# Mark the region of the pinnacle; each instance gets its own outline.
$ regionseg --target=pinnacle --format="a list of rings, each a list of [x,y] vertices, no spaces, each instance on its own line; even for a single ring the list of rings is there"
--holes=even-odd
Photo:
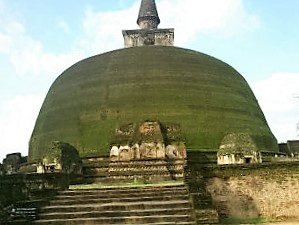
[[[158,14],[156,5],[155,0],[142,0],[139,12],[137,23],[141,28],[142,29],[150,29],[157,28],[157,26],[160,22],[160,20]],[[146,24],[148,25],[145,25]]]

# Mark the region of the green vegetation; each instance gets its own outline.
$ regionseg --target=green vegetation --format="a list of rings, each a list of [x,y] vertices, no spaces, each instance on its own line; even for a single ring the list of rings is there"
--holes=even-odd
[[[180,124],[182,132],[186,138],[187,149],[218,149],[220,142],[226,134],[231,133],[245,132],[251,135],[257,143],[259,150],[278,151],[277,143],[267,124],[263,114],[249,86],[240,74],[230,66],[212,57],[201,53],[174,47],[146,46],[118,50],[86,59],[72,66],[59,76],[50,89],[39,114],[30,142],[29,161],[40,159],[54,140],[69,143],[79,151],[80,156],[108,155],[113,136],[116,128],[122,125],[148,120]]]
[[[136,181],[128,182],[116,182],[109,184],[94,183],[92,184],[75,185],[71,185],[70,184],[69,189],[74,190],[94,189],[109,188],[117,188],[136,187],[145,187],[164,186],[171,186],[176,185],[183,184],[183,181],[170,181],[156,182],[150,183],[152,182],[144,182],[137,180]]]
[[[46,164],[58,163],[62,164],[69,165],[75,162],[76,162],[77,164],[80,159],[77,150],[72,146],[67,143],[60,142],[58,141],[54,141],[49,148],[50,149],[47,149],[45,158],[43,158],[43,163]]]

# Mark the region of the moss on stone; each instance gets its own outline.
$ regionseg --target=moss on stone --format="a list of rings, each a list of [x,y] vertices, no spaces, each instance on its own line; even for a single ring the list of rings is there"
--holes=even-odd
[[[255,142],[251,136],[249,134],[245,133],[233,133],[225,136],[221,142],[220,147],[220,149],[218,153],[220,155],[234,154],[251,155],[255,152],[259,152],[259,150]]]
[[[75,158],[76,159],[80,160],[79,159],[78,151],[72,146],[67,143],[60,142],[58,141],[54,141],[50,147],[48,149],[43,159],[43,160],[45,164],[58,163],[69,164],[73,162]]]
[[[229,133],[245,131],[256,138],[258,149],[278,152],[277,143],[267,124],[264,116],[250,88],[242,76],[234,69],[221,61],[207,55],[193,51],[174,47],[152,46],[145,46],[118,50],[95,56],[77,63],[68,69],[54,82],[49,91],[41,109],[30,140],[29,159],[31,161],[41,158],[53,141],[57,140],[71,144],[79,151],[80,156],[109,155],[109,146],[115,129],[122,124],[148,120],[181,124],[182,133],[186,136],[187,149],[217,149],[223,137]]]

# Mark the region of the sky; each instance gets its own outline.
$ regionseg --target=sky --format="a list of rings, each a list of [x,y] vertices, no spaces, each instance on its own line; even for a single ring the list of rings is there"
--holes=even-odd
[[[123,38],[120,30],[129,29],[138,29],[136,22],[141,0],[0,0],[0,163],[7,153],[21,152],[24,156],[28,154],[28,143],[37,117],[43,101],[52,83],[63,71],[75,63],[85,58],[123,47]],[[299,120],[299,10],[299,0],[286,0],[282,1],[270,0],[156,0],[159,16],[161,20],[160,28],[175,28],[175,46],[199,51],[217,58],[231,65],[246,79],[256,96],[270,126],[279,143],[298,138],[297,124]]]

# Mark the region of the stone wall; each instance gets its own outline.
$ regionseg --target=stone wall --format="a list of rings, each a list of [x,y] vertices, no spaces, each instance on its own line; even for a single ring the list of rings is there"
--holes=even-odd
[[[220,218],[232,218],[245,219],[264,218],[268,220],[278,221],[295,220],[299,221],[299,162],[286,162],[282,163],[257,164],[253,165],[207,166],[189,163],[189,179],[192,179],[193,183],[189,184],[194,189],[201,184],[205,187],[207,197],[208,195],[213,206],[217,211]],[[201,198],[195,200],[200,202]]]
[[[138,30],[126,30],[122,31],[124,39],[124,46],[127,47],[146,46],[150,45],[169,46],[173,46],[174,42],[174,29],[142,29]]]
[[[56,173],[57,174],[22,174],[6,175],[0,176],[0,206],[2,205],[4,207],[19,201],[43,198],[47,198],[47,194],[60,190],[65,189],[68,185],[70,181],[69,175]]]
[[[1,169],[3,174],[14,174],[18,172],[20,164],[23,163],[25,163],[27,161],[27,157],[23,157],[22,158],[21,153],[10,153],[12,154],[7,154],[5,159],[3,161],[2,169]]]
[[[298,156],[299,154],[299,140],[295,140],[291,141],[287,141],[287,145],[290,152],[294,155]]]

